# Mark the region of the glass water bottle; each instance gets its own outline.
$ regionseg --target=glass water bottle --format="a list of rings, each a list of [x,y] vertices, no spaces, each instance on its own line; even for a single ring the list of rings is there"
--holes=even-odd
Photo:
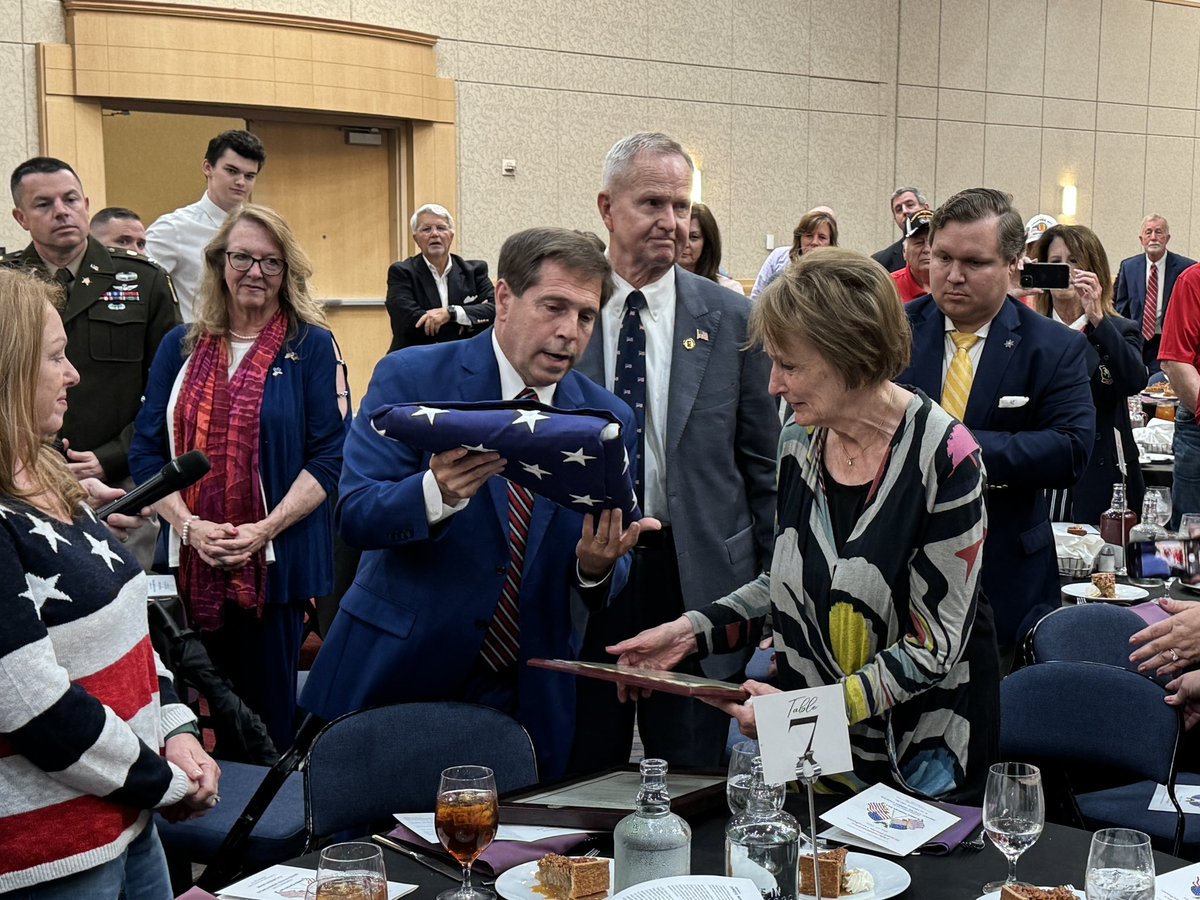
[[[1165,528],[1158,524],[1158,498],[1155,493],[1149,492],[1145,495],[1143,502],[1141,521],[1129,531],[1129,542],[1152,541],[1166,540],[1169,535]],[[1158,587],[1165,583],[1161,578],[1153,577],[1146,577],[1134,578],[1131,573],[1130,582],[1139,585],[1150,587]]]
[[[646,759],[640,764],[641,782],[634,812],[620,821],[614,831],[614,894],[632,885],[653,879],[690,874],[691,828],[684,820],[670,811],[670,798],[666,783],[667,761],[659,759]]]
[[[795,900],[798,896],[798,866],[800,842],[800,830],[794,817],[776,806],[776,790],[765,784],[761,756],[753,759],[749,799],[745,812],[732,816],[726,828],[725,855],[725,875],[751,879],[765,900]]]

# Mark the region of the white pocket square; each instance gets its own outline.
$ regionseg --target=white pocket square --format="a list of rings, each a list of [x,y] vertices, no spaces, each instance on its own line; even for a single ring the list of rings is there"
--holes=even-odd
[[[1018,408],[1027,405],[1030,399],[1026,396],[1005,396],[1000,398],[999,403],[999,408],[1004,409]]]
[[[469,295],[462,300],[462,304],[464,305],[476,302],[478,298],[478,295]]]

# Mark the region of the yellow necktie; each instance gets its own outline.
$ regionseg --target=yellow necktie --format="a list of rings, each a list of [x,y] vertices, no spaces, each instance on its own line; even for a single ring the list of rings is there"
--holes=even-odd
[[[956,351],[949,365],[942,396],[942,407],[954,417],[961,421],[964,417],[973,380],[974,370],[969,354],[970,349],[980,340],[978,335],[951,331],[950,335],[956,346]]]

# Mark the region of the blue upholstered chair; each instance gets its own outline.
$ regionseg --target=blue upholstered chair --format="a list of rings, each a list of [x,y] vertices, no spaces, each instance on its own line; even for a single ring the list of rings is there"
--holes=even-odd
[[[1133,648],[1129,643],[1130,636],[1146,627],[1146,621],[1129,609],[1104,603],[1089,603],[1080,605],[1062,607],[1047,615],[1037,623],[1026,638],[1026,656],[1031,662],[1066,661],[1095,662],[1119,667],[1137,673],[1137,666],[1128,660]],[[1170,679],[1159,679],[1151,673],[1146,673],[1161,685]]]

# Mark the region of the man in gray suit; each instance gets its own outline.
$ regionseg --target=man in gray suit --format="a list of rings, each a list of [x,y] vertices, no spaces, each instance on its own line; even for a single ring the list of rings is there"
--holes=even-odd
[[[780,423],[768,387],[770,362],[760,349],[745,350],[749,301],[674,264],[690,227],[692,160],[679,144],[663,134],[638,133],[616,142],[606,158],[598,208],[610,236],[609,255],[616,287],[578,369],[628,402],[638,422],[642,450],[635,479],[644,512],[663,521],[663,531],[641,536],[627,587],[606,609],[590,617],[582,658],[614,662],[605,647],[721,597],[756,577],[770,560],[775,512],[775,457]],[[678,765],[719,766],[730,719],[700,702],[656,693],[637,702],[638,728],[647,753]],[[580,714],[573,768],[586,772],[629,760],[635,706],[618,704],[612,685],[579,679]],[[679,670],[740,682],[751,646],[744,653],[686,660]]]

